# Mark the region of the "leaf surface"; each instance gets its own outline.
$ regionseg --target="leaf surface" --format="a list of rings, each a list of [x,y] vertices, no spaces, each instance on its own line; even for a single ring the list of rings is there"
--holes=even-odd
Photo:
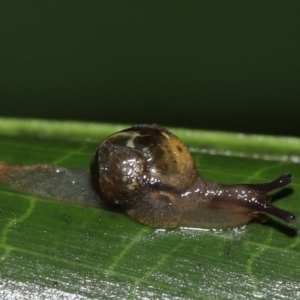
[[[4,299],[101,299],[247,299],[259,298],[266,299],[300,299],[300,248],[299,225],[292,229],[274,218],[265,224],[253,222],[244,227],[228,230],[201,230],[182,228],[170,230],[157,230],[140,224],[123,215],[108,211],[52,201],[17,192],[0,184],[0,241],[1,285],[0,296]],[[299,196],[300,192],[300,142],[298,138],[261,136],[179,129],[173,129],[175,133],[190,147],[202,177],[224,183],[251,183],[271,180],[288,171],[294,175],[294,181],[291,186],[274,194],[275,205],[300,216]],[[0,160],[18,164],[30,164],[47,163],[67,167],[87,169],[93,153],[100,142],[110,134],[125,127],[121,125],[95,124],[30,120],[0,119]]]

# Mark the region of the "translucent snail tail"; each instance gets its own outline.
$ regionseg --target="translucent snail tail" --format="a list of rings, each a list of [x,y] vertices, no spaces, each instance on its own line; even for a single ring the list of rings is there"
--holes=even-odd
[[[91,188],[89,188],[90,182],[89,172],[85,170],[71,169],[50,165],[43,164],[26,166],[9,164],[4,162],[0,162],[0,182],[16,190],[38,196],[55,199],[63,202],[80,203],[84,203],[88,205],[95,206],[99,206],[99,198],[96,192]]]

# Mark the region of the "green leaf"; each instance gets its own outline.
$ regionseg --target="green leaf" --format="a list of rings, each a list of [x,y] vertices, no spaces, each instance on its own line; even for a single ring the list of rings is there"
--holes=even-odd
[[[300,251],[299,224],[293,229],[274,219],[265,224],[254,222],[243,227],[229,230],[196,230],[181,228],[170,230],[157,230],[140,224],[121,214],[42,199],[14,191],[0,184],[0,241],[1,295],[3,299],[200,299],[300,299]],[[224,183],[259,182],[271,180],[286,172],[292,173],[295,179],[292,185],[274,195],[275,205],[300,215],[299,197],[300,193],[300,140],[295,138],[274,137],[179,129],[173,129],[175,133],[191,147],[196,162],[203,177]],[[69,167],[87,169],[92,155],[98,144],[108,135],[125,127],[120,125],[55,122],[32,120],[0,119],[0,160],[20,164],[48,163]]]

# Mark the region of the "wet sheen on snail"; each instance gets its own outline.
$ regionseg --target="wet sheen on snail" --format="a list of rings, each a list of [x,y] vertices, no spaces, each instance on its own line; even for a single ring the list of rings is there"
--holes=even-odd
[[[0,162],[0,181],[22,191],[59,200],[92,205],[120,207],[127,215],[140,222],[158,228],[171,228],[179,225],[183,226],[205,228],[229,228],[241,226],[256,218],[264,222],[268,220],[268,214],[283,220],[289,224],[295,223],[296,215],[273,206],[270,202],[272,198],[267,194],[292,182],[292,176],[288,174],[283,175],[271,182],[258,184],[243,184],[225,185],[206,180],[200,176],[190,153],[183,143],[173,134],[161,126],[155,125],[136,125],[132,127],[116,133],[107,138],[99,147],[92,158],[90,166],[90,172],[48,165],[18,166]]]

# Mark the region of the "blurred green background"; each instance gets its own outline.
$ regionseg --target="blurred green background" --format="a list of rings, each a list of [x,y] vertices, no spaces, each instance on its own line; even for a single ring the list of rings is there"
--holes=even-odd
[[[64,1],[0,1],[0,116],[83,120],[100,122],[137,123],[158,123],[171,126],[181,126],[195,128],[291,135],[300,136],[300,1]]]

